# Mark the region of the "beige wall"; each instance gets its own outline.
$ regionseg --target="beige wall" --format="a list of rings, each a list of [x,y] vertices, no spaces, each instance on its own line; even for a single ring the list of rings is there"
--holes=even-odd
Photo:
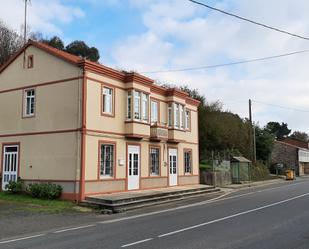
[[[0,91],[13,88],[23,87],[40,83],[53,81],[80,76],[81,74],[79,68],[68,63],[35,47],[31,46],[26,49],[26,59],[28,55],[33,55],[34,64],[34,68],[23,68],[23,53],[10,64],[0,75]]]
[[[86,185],[86,194],[97,193],[103,193],[125,191],[127,186],[126,180],[127,162],[127,146],[132,144],[140,146],[140,189],[145,189],[163,187],[168,187],[168,148],[176,148],[178,152],[178,165],[179,185],[191,184],[195,184],[199,183],[198,173],[199,175],[198,150],[198,145],[186,143],[172,144],[168,144],[165,142],[151,142],[146,139],[138,140],[134,140],[126,139],[124,136],[107,134],[100,134],[96,132],[87,132],[86,141],[86,159],[85,163],[86,167],[85,177]],[[110,144],[111,143],[116,145],[115,164],[114,177],[102,178],[98,175],[99,171],[99,142]],[[160,147],[160,176],[150,176],[149,153],[150,146]],[[189,149],[192,150],[192,174],[184,174],[184,151]],[[119,165],[119,160],[124,160],[124,165]]]
[[[87,80],[87,114],[86,125],[87,129],[86,144],[86,155],[85,160],[86,170],[85,174],[86,188],[86,194],[123,191],[127,188],[126,178],[127,144],[133,143],[139,145],[141,149],[140,162],[141,160],[140,179],[140,188],[143,189],[163,187],[168,187],[168,149],[170,146],[178,148],[178,166],[179,184],[195,184],[199,182],[198,142],[197,123],[197,107],[185,103],[185,100],[178,97],[168,97],[155,93],[151,93],[150,97],[160,102],[160,119],[161,123],[167,123],[167,113],[168,101],[175,101],[186,105],[187,108],[191,110],[191,126],[189,131],[170,131],[175,133],[178,140],[184,141],[177,144],[172,144],[165,141],[156,142],[150,141],[150,125],[133,122],[126,122],[127,89],[135,88],[146,92],[150,92],[150,88],[140,84],[134,83],[124,83],[98,74],[87,72],[88,79]],[[99,169],[99,141],[103,141],[116,144],[115,172],[113,178],[102,178],[98,175]],[[102,86],[113,88],[114,92],[114,115],[110,116],[101,115],[102,107]],[[160,176],[150,176],[149,155],[149,149],[151,145],[159,146],[161,154]],[[184,149],[192,149],[192,174],[184,176]],[[126,138],[125,134],[132,134],[143,135],[142,139],[132,139]],[[125,161],[123,166],[119,165],[119,160]]]
[[[80,68],[72,65],[58,58],[32,46],[26,48],[26,57],[33,54],[34,68],[23,68],[23,53],[12,62],[0,75],[0,145],[2,151],[4,143],[20,143],[20,169],[19,176],[23,179],[27,179],[26,183],[45,180],[53,181],[62,185],[65,193],[77,193],[79,190],[78,181],[80,177],[80,132],[75,131],[81,127],[81,91],[82,81]],[[23,118],[23,91],[30,86],[34,87],[36,92],[35,96],[36,100],[34,117]],[[0,162],[2,163],[2,154],[0,154]]]
[[[20,143],[19,153],[20,159],[20,168],[19,175],[22,179],[45,180],[58,180],[56,181],[65,180],[79,180],[79,169],[77,169],[77,157],[78,149],[77,144],[78,136],[78,132],[72,132],[70,133],[48,134],[0,138],[0,143],[3,149],[4,144],[9,143]],[[2,163],[2,153],[1,152],[0,159]]]

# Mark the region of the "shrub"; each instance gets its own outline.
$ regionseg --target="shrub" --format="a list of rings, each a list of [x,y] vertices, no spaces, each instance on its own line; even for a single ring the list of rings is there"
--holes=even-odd
[[[260,162],[256,162],[251,168],[251,178],[253,181],[264,180],[269,178],[270,177],[270,173],[268,167],[262,163]]]
[[[61,195],[63,188],[62,190],[62,186],[56,184],[48,183],[33,183],[35,184],[31,184],[28,186],[28,190],[31,196],[35,198],[44,199],[58,199]]]
[[[23,187],[23,183],[21,179],[19,178],[18,177],[17,181],[9,181],[9,182],[5,187],[5,188],[8,192],[12,194],[16,194],[22,192]]]

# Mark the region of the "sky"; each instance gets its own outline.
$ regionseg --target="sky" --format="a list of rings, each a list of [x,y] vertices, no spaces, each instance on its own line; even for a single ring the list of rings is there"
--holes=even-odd
[[[286,122],[293,131],[297,130],[309,132],[309,53],[305,53],[276,59],[233,66],[190,71],[162,73],[148,73],[155,71],[211,65],[265,57],[302,50],[309,49],[309,41],[293,37],[263,28],[208,9],[184,0],[32,0],[28,10],[28,18],[31,31],[40,32],[46,37],[59,36],[67,44],[74,40],[84,40],[88,45],[97,47],[100,52],[100,63],[119,69],[135,70],[159,82],[173,84],[177,86],[186,85],[204,94],[208,102],[219,100],[224,104],[224,109],[237,113],[242,118],[248,117],[248,99],[253,99],[253,120],[263,126],[269,121]],[[304,36],[309,38],[309,0],[201,0],[200,1],[218,8],[279,28]],[[22,0],[0,0],[0,19],[19,33],[23,22],[23,12],[24,8]]]

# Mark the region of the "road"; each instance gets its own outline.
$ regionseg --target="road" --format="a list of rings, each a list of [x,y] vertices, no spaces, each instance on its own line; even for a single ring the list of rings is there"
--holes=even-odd
[[[74,249],[79,248],[88,249],[102,248],[106,249],[113,248],[138,248],[156,249],[160,248],[191,249],[199,248],[204,249],[267,249],[309,249],[309,178],[290,182],[286,182],[259,188],[249,189],[238,191],[214,200],[170,209],[150,212],[144,212],[134,215],[129,214],[120,218],[112,218],[108,220],[92,222],[78,226],[54,230],[7,239],[0,240],[0,248],[9,249],[13,248],[50,249]]]

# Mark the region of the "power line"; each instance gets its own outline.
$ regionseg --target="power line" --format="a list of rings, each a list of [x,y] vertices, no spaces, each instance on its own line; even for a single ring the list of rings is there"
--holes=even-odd
[[[302,53],[306,53],[309,52],[309,50],[300,50],[302,51],[297,51],[283,54],[265,57],[259,58],[251,59],[240,61],[233,62],[221,64],[209,65],[193,67],[183,68],[179,69],[161,70],[156,71],[140,72],[143,73],[148,74],[163,73],[176,72],[187,71],[200,70],[214,68],[229,66],[241,64],[250,63],[259,61],[263,61],[267,60],[272,59],[289,56]]]
[[[261,101],[253,100],[251,101],[257,103],[261,104],[275,107],[283,109],[287,109],[300,112],[304,112],[309,113],[309,110],[304,110],[291,107],[284,106],[275,104],[267,103]]]
[[[235,14],[231,13],[225,11],[208,5],[194,0],[187,0],[191,2],[205,7],[216,11],[222,13],[236,18],[253,24],[264,27],[265,28],[288,35],[302,39],[307,40],[309,40],[309,38],[296,34],[290,32],[274,27],[268,25],[255,21],[245,18]]]

